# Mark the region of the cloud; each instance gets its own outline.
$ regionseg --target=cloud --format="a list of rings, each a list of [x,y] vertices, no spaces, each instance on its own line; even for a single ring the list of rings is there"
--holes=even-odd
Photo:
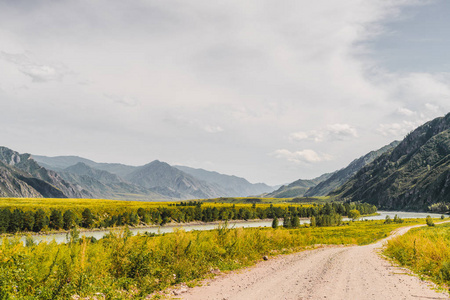
[[[197,135],[199,131],[200,132],[205,132],[209,134],[213,134],[220,133],[225,131],[223,127],[217,124],[214,124],[214,122],[208,123],[208,120],[204,120],[195,118],[184,117],[177,115],[167,114],[164,119],[164,120],[167,125],[175,127],[178,130],[185,130],[189,131],[194,130],[193,135]]]
[[[310,135],[308,133],[304,132],[294,132],[296,133],[292,133],[289,135],[289,139],[292,141],[298,141],[305,140],[310,138]]]
[[[325,154],[319,154],[314,151],[315,150],[307,149],[293,152],[286,149],[279,149],[275,151],[274,150],[273,154],[276,158],[283,159],[285,159],[290,162],[297,163],[315,163],[330,160],[332,156]]]
[[[435,105],[430,103],[426,103],[425,105],[426,109],[434,113],[438,112],[440,109],[438,105]]]
[[[405,12],[409,16],[421,10],[409,5],[419,1],[307,0],[290,0],[279,2],[260,0],[211,2],[207,0],[141,1],[99,0],[95,1],[44,2],[36,1],[27,6],[21,1],[0,1],[0,90],[1,127],[11,129],[1,133],[1,138],[12,147],[49,155],[75,154],[83,156],[89,150],[92,158],[137,164],[156,158],[171,162],[210,161],[215,163],[215,170],[243,176],[254,181],[286,182],[301,177],[311,177],[343,167],[343,163],[390,142],[391,135],[411,130],[402,120],[428,120],[450,109],[450,74],[404,71],[379,63],[387,52],[380,53],[377,38],[389,33]],[[268,165],[267,154],[276,150],[280,159]],[[312,166],[287,163],[286,159],[305,162],[323,161]],[[404,51],[401,58],[412,59],[411,53]],[[292,148],[290,141],[306,144]],[[29,84],[35,82],[58,82],[58,84]],[[16,90],[27,84],[30,90]],[[427,20],[418,19],[416,24],[424,24]],[[421,56],[422,63],[426,64],[428,57]],[[449,71],[443,63],[441,72]],[[78,132],[68,137],[67,132]]]
[[[397,114],[405,116],[411,116],[416,115],[416,112],[413,111],[406,108],[398,108],[397,110]]]
[[[139,100],[136,98],[132,96],[114,95],[104,94],[104,96],[108,98],[114,102],[114,103],[122,105],[128,107],[135,107],[139,105]]]
[[[343,124],[337,123],[337,124],[328,125],[324,129],[318,130],[314,130],[307,132],[297,132],[289,134],[289,139],[292,141],[311,140],[317,142],[329,141],[338,140],[340,141],[347,140],[358,137],[357,130],[353,127],[347,124]]]
[[[403,137],[404,136],[409,132],[413,130],[425,122],[423,121],[404,121],[402,122],[393,123],[387,124],[380,124],[377,130],[377,132],[384,136],[387,136],[395,138]]]
[[[0,57],[9,62],[15,64],[20,72],[29,77],[35,82],[40,82],[57,81],[62,79],[66,75],[70,73],[68,68],[61,64],[44,64],[38,62],[30,56],[26,54],[18,54],[8,53],[1,51],[0,53]]]
[[[329,125],[326,132],[330,139],[341,140],[346,140],[346,139],[358,137],[357,132],[357,130],[353,127],[347,124],[332,124],[334,125]]]
[[[206,125],[205,127],[204,125],[204,130],[209,133],[217,133],[222,132],[225,130],[222,127],[218,126]]]

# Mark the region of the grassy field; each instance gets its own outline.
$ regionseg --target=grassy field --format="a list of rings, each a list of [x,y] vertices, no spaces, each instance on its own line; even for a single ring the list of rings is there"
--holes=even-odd
[[[392,258],[403,266],[406,266],[418,274],[425,276],[440,284],[450,285],[450,223],[446,223],[440,225],[423,227],[411,230],[404,235],[389,241],[384,254]]]
[[[273,255],[298,251],[318,244],[361,245],[373,242],[386,236],[394,229],[403,226],[424,223],[423,219],[406,221],[402,224],[383,224],[383,221],[370,221],[352,222],[345,226],[317,228],[304,227],[297,229],[247,228],[231,229],[224,227],[209,231],[185,232],[181,230],[171,234],[156,236],[140,236],[128,237],[124,234],[117,234],[93,243],[87,240],[67,244],[45,243],[25,246],[18,240],[4,240],[0,248],[0,299],[68,299],[75,295],[86,297],[101,293],[108,299],[141,299],[151,293],[181,282],[192,284],[198,280],[212,275],[212,270],[228,271],[248,266],[261,259],[262,255]]]
[[[56,209],[64,211],[69,209],[79,214],[86,208],[90,209],[93,213],[114,215],[129,211],[136,211],[140,208],[147,209],[153,209],[173,206],[182,202],[186,202],[188,201],[167,202],[169,201],[160,202],[126,201],[119,200],[97,199],[60,198],[0,198],[0,209],[5,208],[13,209],[18,208],[25,211],[41,209],[49,213],[52,209]],[[233,203],[210,201],[201,201],[203,207],[214,207],[218,208],[225,207],[231,207],[234,205],[235,209],[246,208],[251,208],[253,204],[240,202]],[[288,203],[279,203],[272,206],[279,207],[296,206],[301,204]],[[270,206],[270,203],[258,203],[258,207],[264,208]],[[195,201],[199,200],[191,200]]]
[[[113,200],[103,199],[58,198],[0,198],[0,209],[7,208],[12,209],[19,208],[25,211],[41,209],[45,211],[49,211],[53,209],[81,211],[88,207],[93,212],[120,212],[128,210],[136,210],[139,208],[149,209],[147,208],[169,207],[181,202],[200,201],[206,207],[210,206],[221,207],[230,207],[234,204],[236,208],[251,207],[254,202],[245,200],[254,198],[226,198],[229,199],[236,199],[226,201],[221,198],[204,200],[194,200],[154,202]],[[271,204],[276,207],[282,207],[300,205],[303,203],[297,203],[282,201],[279,199],[278,203],[272,203],[269,197],[267,201],[257,202],[258,207],[267,207]]]

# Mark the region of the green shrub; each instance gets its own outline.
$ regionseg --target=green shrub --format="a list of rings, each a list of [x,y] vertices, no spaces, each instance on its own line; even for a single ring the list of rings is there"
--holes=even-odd
[[[276,229],[278,227],[279,223],[277,216],[276,218],[275,216],[272,222],[272,228]]]

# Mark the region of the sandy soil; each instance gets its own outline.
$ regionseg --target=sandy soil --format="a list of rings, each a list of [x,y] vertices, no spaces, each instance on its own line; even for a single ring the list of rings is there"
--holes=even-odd
[[[448,295],[434,291],[431,284],[420,280],[417,276],[413,276],[405,269],[393,266],[390,262],[380,257],[379,251],[385,241],[394,236],[406,233],[411,228],[416,226],[400,228],[388,238],[373,244],[365,246],[335,247],[328,247],[310,250],[290,255],[280,256],[261,262],[250,268],[220,276],[202,286],[189,289],[179,297],[183,299],[218,299],[222,300],[243,299],[386,299],[450,299]]]

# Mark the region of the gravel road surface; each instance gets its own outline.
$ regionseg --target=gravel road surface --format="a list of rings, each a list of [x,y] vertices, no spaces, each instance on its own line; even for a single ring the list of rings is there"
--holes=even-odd
[[[406,233],[409,229],[418,226],[411,226],[399,229],[389,237],[372,245],[343,247],[337,246],[309,250],[289,255],[282,255],[259,263],[252,267],[239,271],[219,276],[199,287],[192,288],[178,297],[185,299],[193,299],[197,300],[206,299],[232,300],[261,299],[371,299],[450,299],[448,294],[434,291],[429,283],[422,281],[403,268],[395,267],[388,261],[380,257],[379,252],[384,242],[389,238]]]

